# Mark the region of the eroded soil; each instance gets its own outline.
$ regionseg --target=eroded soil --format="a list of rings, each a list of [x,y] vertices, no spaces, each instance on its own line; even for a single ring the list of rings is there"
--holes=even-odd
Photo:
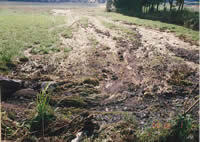
[[[102,16],[98,15],[94,15],[95,10],[91,8],[89,9],[81,9],[81,14],[79,9],[54,9],[50,11],[54,15],[64,15],[66,18],[66,24],[58,26],[72,29],[72,37],[66,39],[60,32],[60,37],[61,43],[59,47],[60,52],[53,53],[42,55],[37,54],[33,55],[30,48],[23,53],[30,59],[17,65],[17,69],[10,75],[12,78],[19,79],[26,81],[26,87],[31,88],[39,92],[41,88],[41,83],[50,81],[57,85],[56,86],[51,96],[50,105],[56,109],[57,116],[60,121],[55,123],[53,132],[49,132],[49,136],[54,133],[63,134],[66,130],[61,130],[61,126],[70,123],[70,126],[66,127],[73,137],[68,136],[70,141],[79,131],[89,131],[89,134],[94,133],[94,129],[99,130],[97,133],[102,133],[102,129],[109,129],[110,125],[115,125],[116,123],[126,119],[126,117],[134,116],[135,121],[138,123],[138,127],[142,129],[147,125],[151,126],[153,121],[159,121],[163,123],[168,121],[185,111],[198,97],[199,87],[198,88],[199,74],[198,70],[199,62],[198,46],[183,41],[168,31],[161,31],[133,25],[120,21],[113,21]],[[15,113],[17,110],[18,116],[13,115],[15,121],[19,121],[20,117],[26,119],[26,114],[21,115],[19,114],[26,111],[28,115],[34,107],[34,98],[25,98],[18,98],[18,104],[15,99],[11,99],[5,100],[2,104],[2,109]],[[90,121],[84,119],[79,122],[74,121],[72,125],[68,120],[72,120],[77,117],[87,110],[88,120],[92,117],[95,119],[97,124],[89,124]],[[194,118],[198,118],[198,108],[192,112]],[[108,28],[104,23],[110,23],[116,26],[112,28]],[[64,116],[68,118],[63,120],[61,116]],[[94,127],[87,128],[88,124]],[[51,31],[57,27],[52,27]],[[75,129],[71,125],[77,126]]]

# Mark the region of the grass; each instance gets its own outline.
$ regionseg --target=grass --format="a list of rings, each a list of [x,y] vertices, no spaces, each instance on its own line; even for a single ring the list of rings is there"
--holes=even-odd
[[[130,29],[120,26],[118,26],[112,23],[104,21],[101,21],[101,22],[106,28],[114,30],[118,30],[122,32],[123,33],[124,33],[128,36],[128,40],[129,38],[132,42],[134,40],[134,36],[136,35],[134,31]]]
[[[62,36],[65,38],[72,38],[73,36],[73,30],[69,28],[67,28],[63,31]]]
[[[82,17],[79,22],[84,28],[87,28],[89,24],[89,19],[86,17]]]
[[[38,95],[37,98],[36,106],[36,110],[37,114],[36,115],[33,119],[31,125],[31,130],[34,131],[42,130],[43,134],[44,137],[44,130],[46,126],[47,124],[48,126],[49,121],[50,121],[54,118],[53,111],[52,111],[48,101],[49,99],[49,93],[48,95],[47,90],[49,86],[48,84]]]
[[[57,46],[59,43],[58,35],[58,31],[54,29],[51,33],[49,30],[50,28],[60,24],[64,23],[64,18],[59,16],[55,17],[49,15],[45,13],[39,14],[35,13],[18,11],[8,10],[0,10],[0,28],[1,26],[0,35],[0,58],[1,68],[3,65],[6,69],[6,63],[10,63],[16,59],[16,57],[24,56],[23,55],[23,51],[28,48],[32,48],[35,54],[40,53],[44,54],[48,53],[49,50],[56,50],[57,52]]]
[[[101,21],[101,22],[106,28],[114,30],[118,29],[120,27],[118,27],[114,24],[109,22]]]
[[[151,127],[146,128],[144,131],[139,130],[138,132],[137,130],[137,136],[140,142],[147,141],[154,141],[163,142],[161,141],[169,142],[173,141],[182,142],[196,141],[195,139],[197,134],[194,132],[198,131],[198,125],[193,122],[193,120],[190,115],[182,116],[184,115],[179,115],[179,116],[171,120],[170,122],[162,124],[163,123],[156,122],[158,123],[153,123],[153,126]],[[192,136],[192,139],[189,138],[189,136]]]
[[[156,29],[166,29],[170,31],[175,33],[178,36],[186,37],[189,40],[191,40],[195,42],[196,43],[198,43],[199,39],[199,32],[191,29],[185,28],[185,27],[172,24],[170,24],[158,21],[152,20],[143,19],[135,17],[125,16],[125,15],[113,12],[99,12],[99,15],[104,16],[107,18],[109,18],[115,21],[123,21],[132,24],[148,27]],[[114,27],[111,25],[106,25],[109,26],[112,28]]]
[[[66,47],[65,49],[64,47],[64,52],[67,53],[73,50],[72,48]]]

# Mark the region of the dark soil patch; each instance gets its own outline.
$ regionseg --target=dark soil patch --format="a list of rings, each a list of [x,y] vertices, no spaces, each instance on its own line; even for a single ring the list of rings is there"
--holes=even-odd
[[[167,45],[169,46],[166,46],[168,50],[169,50],[175,54],[177,56],[183,58],[188,61],[195,62],[193,63],[199,64],[199,50],[189,50],[182,48],[178,48],[174,47]]]

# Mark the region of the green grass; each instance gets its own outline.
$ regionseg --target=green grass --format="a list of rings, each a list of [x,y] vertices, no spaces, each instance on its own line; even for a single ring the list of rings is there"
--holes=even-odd
[[[69,28],[67,28],[63,31],[62,36],[65,38],[72,38],[73,36],[73,30]]]
[[[28,48],[33,48],[34,51],[35,49],[35,53],[47,53],[49,47],[52,50],[56,50],[57,46],[59,42],[58,35],[58,31],[55,29],[50,32],[49,29],[57,25],[65,23],[64,22],[64,18],[59,16],[55,17],[52,16],[45,13],[40,13],[40,14],[28,12],[15,11],[9,10],[0,10],[0,28],[1,26],[0,35],[0,61],[1,65],[6,65],[6,64],[11,62],[17,58],[15,57],[23,56],[23,51]],[[44,51],[45,52],[40,52],[40,51]]]
[[[118,26],[112,23],[104,21],[101,21],[101,22],[106,28],[114,30],[118,30],[121,31],[121,32],[126,34],[129,40],[130,39],[132,41],[136,38],[134,38],[136,34],[134,31],[122,26]]]
[[[87,28],[89,24],[89,19],[86,17],[82,17],[79,22],[84,28]]]
[[[185,28],[185,27],[172,24],[170,24],[158,21],[148,20],[135,17],[126,16],[118,13],[110,12],[100,12],[99,14],[102,16],[106,16],[104,17],[109,18],[115,21],[115,20],[117,21],[118,20],[133,24],[142,26],[154,28],[159,29],[167,29],[172,32],[173,32],[178,36],[183,36],[187,38],[189,40],[195,41],[197,43],[199,39],[199,32],[191,29]],[[112,28],[113,26],[111,25],[107,25],[110,26]]]
[[[36,108],[36,112],[37,112],[35,117],[33,119],[31,123],[31,130],[33,131],[37,130],[41,130],[42,127],[43,136],[44,134],[44,130],[48,123],[55,118],[53,112],[53,111],[50,106],[49,103],[49,93],[48,95],[47,90],[49,86],[49,84],[37,95]]]
[[[72,48],[66,47],[65,49],[64,47],[64,52],[67,53],[73,50]]]
[[[114,24],[109,22],[101,21],[102,24],[107,28],[114,30],[118,29],[118,27]]]

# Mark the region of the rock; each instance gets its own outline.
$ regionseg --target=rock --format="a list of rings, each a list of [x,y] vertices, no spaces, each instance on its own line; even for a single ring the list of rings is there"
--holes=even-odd
[[[38,92],[35,91],[35,90],[28,88],[26,89],[22,89],[15,92],[12,96],[16,97],[17,98],[23,98],[21,99],[26,98],[27,99],[36,98],[36,96]]]
[[[2,100],[4,100],[11,96],[11,95],[21,88],[22,84],[22,81],[20,80],[14,80],[3,77],[0,76],[0,82],[1,94]]]

